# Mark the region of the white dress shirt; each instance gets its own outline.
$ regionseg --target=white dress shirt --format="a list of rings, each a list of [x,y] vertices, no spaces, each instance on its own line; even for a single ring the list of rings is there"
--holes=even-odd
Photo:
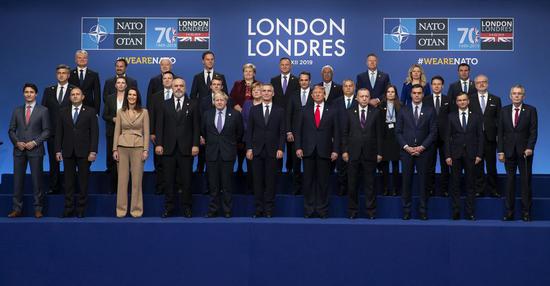
[[[225,126],[225,116],[227,108],[226,106],[223,110],[215,109],[216,110],[216,114],[214,120],[214,126],[218,127],[217,126],[218,118],[220,116],[219,112],[221,111],[222,112],[221,117],[222,123],[222,127]]]
[[[63,93],[61,101],[62,103],[65,97],[65,95],[67,91],[68,86],[68,82],[63,85],[62,85],[58,83],[57,85],[56,94],[56,98],[57,100],[61,87],[63,88]]]
[[[323,102],[319,104],[315,103],[313,105],[313,109],[314,115],[316,110],[318,105],[319,105],[320,117],[321,120],[322,118],[324,106],[324,102]]]

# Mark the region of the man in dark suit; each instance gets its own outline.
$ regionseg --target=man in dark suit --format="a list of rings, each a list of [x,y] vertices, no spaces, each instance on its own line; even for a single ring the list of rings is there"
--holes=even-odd
[[[185,82],[182,78],[177,78],[172,81],[173,98],[165,101],[162,107],[158,109],[155,131],[156,133],[156,143],[155,152],[159,155],[163,155],[163,170],[165,177],[165,209],[162,215],[164,218],[174,215],[176,201],[177,199],[174,186],[177,177],[181,177],[183,190],[182,209],[183,216],[190,218],[192,215],[192,203],[191,180],[193,157],[197,155],[199,151],[200,125],[199,119],[200,115],[196,102],[188,99],[184,96],[185,92]],[[180,171],[176,175],[176,167]]]
[[[41,105],[37,105],[36,99],[38,88],[33,83],[26,83],[23,88],[23,92],[25,100],[25,104],[15,109],[12,114],[9,127],[9,136],[14,148],[13,154],[14,170],[14,186],[13,209],[7,216],[11,218],[22,216],[24,184],[24,180],[27,166],[28,163],[30,166],[33,185],[34,207],[35,211],[34,215],[37,219],[43,217],[43,193],[41,187],[41,180],[43,169],[43,165],[44,147],[43,142],[47,140],[50,130],[50,121],[47,108]]]
[[[75,178],[78,173],[79,189],[80,191],[76,207],[76,216],[82,219],[85,215],[86,205],[88,190],[88,180],[90,163],[96,161],[99,134],[97,116],[93,108],[83,106],[83,102],[84,96],[79,88],[76,87],[72,89],[70,97],[71,105],[62,109],[56,128],[57,133],[55,144],[56,158],[58,162],[64,161],[65,179],[65,204],[63,217],[71,217],[75,215],[74,193],[75,189]]]
[[[214,94],[214,101],[215,109],[210,109],[204,114],[201,123],[201,133],[206,145],[206,158],[208,169],[209,191],[211,198],[207,217],[216,217],[220,208],[220,195],[222,196],[221,200],[221,204],[224,215],[227,219],[231,217],[233,186],[232,188],[233,168],[237,154],[237,143],[241,142],[244,128],[240,112],[236,112],[227,106],[228,98],[227,94],[221,93]]]
[[[462,63],[458,65],[458,70],[459,80],[450,84],[447,94],[449,98],[451,105],[451,110],[456,110],[457,106],[456,105],[456,96],[461,93],[466,93],[470,96],[471,100],[477,92],[476,88],[472,80],[470,80],[470,67],[467,63]]]
[[[48,139],[47,147],[49,162],[49,189],[46,194],[55,194],[59,193],[61,189],[60,170],[59,162],[57,162],[55,154],[55,145],[56,125],[59,118],[60,110],[63,107],[70,106],[70,93],[74,86],[68,83],[68,81],[70,74],[70,67],[66,65],[57,65],[56,70],[57,84],[49,87],[45,88],[43,95],[41,104],[48,108],[49,117],[50,119],[50,135]]]
[[[103,95],[103,101],[105,101],[106,97],[109,95],[116,93],[116,89],[115,85],[117,77],[125,77],[127,82],[127,87],[133,87],[137,88],[138,86],[137,80],[130,77],[126,74],[128,63],[124,58],[120,58],[115,61],[115,76],[112,77],[106,80],[104,84]]]
[[[152,95],[164,89],[163,81],[163,77],[164,73],[168,72],[172,72],[172,63],[170,59],[165,57],[166,58],[161,58],[159,64],[161,73],[151,78],[148,85],[147,98],[147,105],[152,99]],[[178,76],[174,75],[174,79]]]
[[[255,206],[255,218],[264,216],[268,218],[272,217],[274,211],[276,178],[278,164],[278,160],[282,159],[285,140],[285,113],[283,108],[274,104],[272,100],[273,99],[274,89],[271,84],[264,84],[261,91],[263,103],[255,106],[251,107],[247,127],[245,140],[247,151],[246,155],[247,159],[252,161],[253,173],[253,179]]]
[[[396,124],[396,138],[402,149],[401,153],[402,169],[402,190],[403,212],[403,219],[407,220],[411,218],[412,197],[411,188],[412,179],[415,167],[417,172],[418,180],[419,198],[420,196],[419,215],[420,219],[424,220],[428,220],[427,207],[428,195],[426,189],[426,174],[431,155],[428,151],[432,146],[437,134],[436,114],[432,107],[422,103],[423,95],[423,87],[419,84],[414,84],[411,92],[412,102],[412,106],[404,106],[398,114]]]
[[[286,112],[289,100],[291,96],[297,92],[300,88],[299,81],[297,77],[291,74],[292,64],[289,58],[284,57],[279,60],[279,64],[280,74],[277,76],[271,78],[270,82],[274,89],[273,103],[278,106],[283,108]],[[286,167],[287,171],[292,170],[293,168],[293,163],[292,158],[295,156],[289,152],[293,149],[293,143],[288,141],[287,140],[286,147]],[[279,164],[279,171],[282,171],[282,160]]]
[[[296,195],[301,194],[302,184],[302,176],[301,165],[302,161],[296,157],[294,141],[297,120],[301,114],[303,107],[313,102],[311,96],[311,90],[310,86],[311,76],[310,72],[302,71],[299,76],[299,81],[300,89],[290,96],[289,102],[286,111],[286,127],[287,131],[286,136],[287,142],[287,146],[292,146],[288,150],[287,156],[293,164],[290,169],[287,165],[287,172],[292,172],[293,182],[293,194]]]
[[[359,193],[357,190],[359,178],[363,178],[366,203],[367,217],[374,220],[376,213],[376,193],[374,187],[376,165],[383,159],[381,155],[383,140],[382,134],[383,130],[383,125],[382,118],[379,114],[379,109],[372,106],[369,107],[370,95],[367,88],[358,89],[357,96],[358,107],[346,111],[342,142],[342,156],[344,161],[349,163],[348,172],[349,191],[348,210],[348,215],[350,219],[355,219],[358,214],[359,205],[358,201]]]
[[[357,107],[357,102],[355,98],[355,84],[352,79],[347,79],[343,81],[343,96],[338,98],[333,101],[331,105],[338,110],[339,114],[339,122],[341,123],[340,130],[343,130],[346,121],[347,115],[347,110],[354,109]],[[338,180],[339,187],[337,191],[337,195],[342,196],[346,195],[348,192],[348,178],[347,171],[349,163],[344,161],[340,155],[336,161],[336,165]]]
[[[324,87],[326,96],[325,102],[330,105],[334,100],[343,96],[342,85],[338,84],[333,81],[334,69],[330,65],[326,65],[322,68],[321,73],[323,81],[317,84]]]
[[[525,88],[521,85],[515,85],[511,88],[510,97],[512,104],[504,107],[502,109],[498,127],[498,156],[500,161],[504,163],[507,175],[506,191],[505,196],[505,203],[506,213],[503,220],[513,220],[514,215],[515,195],[515,185],[516,171],[519,167],[521,191],[522,221],[531,221],[532,192],[531,185],[533,153],[537,139],[538,131],[538,120],[536,108],[530,105],[524,103],[525,93]]]
[[[98,73],[88,68],[88,55],[87,51],[83,50],[78,50],[75,55],[75,60],[77,67],[71,71],[71,75],[69,78],[69,83],[81,89],[85,97],[83,104],[90,107],[94,108],[97,114],[99,114],[101,102],[100,81]]]
[[[441,172],[440,179],[440,194],[445,197],[448,196],[449,178],[450,171],[448,166],[445,161],[444,143],[445,141],[445,130],[447,126],[447,120],[450,109],[449,97],[441,93],[443,89],[444,80],[441,76],[437,75],[431,78],[431,84],[432,94],[431,94],[423,98],[423,103],[432,107],[436,113],[437,135],[432,148],[431,153],[430,161],[428,165],[426,186],[427,190],[430,195],[435,195],[435,178],[437,158],[438,152]]]
[[[501,111],[501,99],[487,91],[488,87],[488,78],[484,75],[478,75],[475,80],[476,93],[470,97],[470,103],[469,108],[474,112],[482,116],[484,139],[482,163],[475,165],[476,173],[475,177],[476,191],[476,195],[479,196],[486,194],[495,197],[500,197],[497,188],[497,175],[496,160],[497,138],[497,126]],[[487,171],[485,175],[484,165]]]
[[[372,53],[367,56],[366,62],[368,69],[366,72],[361,73],[357,75],[356,86],[357,89],[366,88],[369,90],[371,96],[370,105],[377,107],[384,96],[385,89],[390,83],[390,79],[389,75],[377,69],[378,59],[376,54]]]
[[[338,122],[338,110],[329,106],[324,102],[325,96],[325,89],[321,86],[315,86],[312,93],[313,104],[307,106],[303,109],[296,128],[295,144],[297,157],[303,160],[304,164],[304,217],[309,218],[314,217],[315,213],[321,218],[328,218],[329,194],[328,187],[330,172],[330,162],[337,160],[340,149],[340,125]]]
[[[227,87],[227,82],[224,75],[214,71],[215,57],[214,53],[211,51],[205,51],[202,55],[203,70],[194,76],[189,96],[191,100],[196,100],[199,104],[200,113],[202,114],[213,107],[212,94],[217,92],[218,86],[225,94],[229,94]],[[204,156],[205,154],[203,145],[201,145],[197,164],[197,173],[204,173],[205,160]],[[214,78],[220,81],[215,83],[213,89]],[[233,106],[231,100],[228,105]]]
[[[465,204],[465,218],[469,220],[475,220],[475,211],[474,166],[481,162],[483,150],[483,141],[482,119],[480,115],[468,109],[469,97],[466,93],[460,93],[456,98],[457,111],[453,111],[448,115],[447,124],[444,135],[446,164],[451,167],[452,171],[451,187],[452,219],[457,221],[460,217],[460,181],[463,169],[465,173],[467,190]]]
[[[150,125],[150,135],[152,143],[156,146],[156,123],[157,115],[162,107],[164,102],[172,98],[172,82],[174,78],[174,74],[170,71],[166,71],[162,77],[163,89],[153,94],[147,102],[147,109],[149,113]],[[162,162],[162,156],[160,156],[155,153],[154,156],[154,163],[156,179],[156,187],[155,194],[159,195],[164,193],[164,178]]]

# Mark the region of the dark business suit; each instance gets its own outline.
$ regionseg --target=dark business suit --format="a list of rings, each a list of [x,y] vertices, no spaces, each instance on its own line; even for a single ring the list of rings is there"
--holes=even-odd
[[[522,212],[524,216],[529,216],[531,211],[532,199],[531,181],[533,156],[524,157],[524,153],[526,149],[534,150],[538,134],[538,119],[536,107],[523,103],[520,110],[517,126],[514,127],[512,116],[512,112],[515,107],[513,105],[509,105],[502,108],[498,128],[498,153],[504,153],[505,159],[505,165],[507,176],[505,203],[506,212],[513,215],[515,200],[515,185],[516,171],[519,167],[522,204]]]
[[[396,138],[395,131],[397,115],[400,111],[401,105],[397,106],[395,103],[400,101],[395,99],[394,103],[393,107],[388,110],[388,100],[384,100],[379,104],[380,112],[379,112],[383,125],[383,130],[382,134],[383,140],[382,151],[382,161],[379,165],[382,173],[383,189],[383,195],[390,195],[397,196],[401,179],[399,175],[399,163],[401,148]],[[392,178],[392,184],[390,189],[390,164],[391,162]]]
[[[430,161],[428,165],[426,186],[427,190],[430,195],[435,195],[436,191],[435,184],[435,179],[437,159],[437,156],[439,152],[440,171],[441,169],[440,178],[440,194],[445,196],[448,195],[450,171],[448,166],[445,162],[445,154],[444,147],[447,122],[451,104],[449,97],[443,94],[440,95],[440,106],[438,111],[434,103],[434,95],[431,94],[423,98],[423,104],[430,106],[434,109],[436,113],[437,135],[432,148]]]
[[[190,100],[183,96],[183,103],[180,111],[176,112],[175,98],[164,101],[163,106],[158,110],[155,130],[156,134],[157,146],[162,146],[164,150],[163,157],[163,163],[165,179],[165,211],[169,214],[173,214],[175,208],[176,198],[176,193],[174,188],[174,184],[177,176],[182,178],[183,197],[182,204],[183,212],[190,214],[192,205],[191,186],[190,188],[193,159],[192,152],[192,147],[199,146],[200,129],[199,112],[196,102]],[[176,175],[176,167],[180,172]]]
[[[295,136],[297,121],[301,114],[304,105],[302,105],[302,90],[300,87],[295,93],[291,94],[289,100],[288,105],[285,111],[286,115],[285,121],[285,125],[287,130],[286,132],[292,132],[294,137]],[[288,161],[290,157],[291,166],[290,168],[287,160],[287,173],[292,171],[293,183],[293,194],[300,194],[302,190],[302,179],[301,162],[303,161],[296,156],[296,151],[294,142],[287,142],[287,159]],[[305,106],[312,103],[313,101],[311,97],[312,89],[310,88],[306,96],[307,97]]]
[[[356,108],[358,104],[354,96],[349,103],[349,108],[348,105],[347,97],[343,96],[333,100],[331,104],[332,107],[337,109],[339,114],[338,117],[339,117],[338,121],[341,125],[340,127],[340,131],[343,131],[347,116],[347,110]],[[343,160],[340,153],[336,162],[336,166],[338,179],[339,188],[337,192],[338,195],[342,196],[347,194],[348,186],[348,172],[347,174],[348,167],[348,163]]]
[[[55,144],[56,126],[59,119],[60,109],[67,106],[71,105],[70,100],[70,92],[74,86],[69,83],[64,91],[62,101],[59,103],[57,91],[57,84],[52,86],[45,88],[43,95],[41,104],[48,108],[50,123],[50,135],[47,141],[47,147],[49,163],[49,187],[52,192],[57,193],[61,190],[60,170],[60,166],[55,157]]]
[[[475,180],[476,188],[476,192],[479,194],[487,193],[498,197],[497,182],[496,153],[497,145],[497,127],[501,112],[501,101],[499,97],[489,93],[486,99],[486,105],[485,112],[482,112],[480,101],[477,92],[470,97],[469,109],[480,115],[483,121],[484,144],[483,157],[482,156],[483,161],[476,165],[476,176]],[[485,176],[484,164],[487,171]]]
[[[200,114],[204,114],[208,110],[213,108],[211,87],[207,85],[204,70],[194,75],[190,93],[189,94],[189,98],[193,100],[197,101],[200,113]],[[199,155],[198,154],[197,171],[198,173],[202,173],[204,170],[205,160],[204,156],[205,154],[204,145],[201,145]],[[220,73],[214,72],[210,75],[211,80],[215,77],[220,77],[222,80],[222,88],[223,92],[229,95],[228,91],[227,82],[224,75]],[[232,107],[233,103],[231,99],[229,99],[226,105]]]
[[[304,182],[303,186],[304,192],[304,213],[306,217],[310,217],[316,212],[321,217],[327,217],[329,203],[328,180],[330,173],[331,152],[334,152],[338,154],[340,150],[340,125],[338,121],[338,110],[325,103],[323,107],[323,112],[320,120],[319,127],[316,126],[314,116],[317,105],[314,101],[313,103],[304,107],[298,121],[295,138],[295,146],[296,150],[302,149],[303,153],[304,171]]]
[[[220,192],[222,196],[221,203],[224,214],[231,215],[233,186],[232,187],[233,167],[237,154],[237,143],[241,142],[244,130],[241,113],[228,108],[225,111],[223,126],[220,133],[217,128],[217,109],[212,109],[203,114],[203,118],[201,122],[201,134],[205,140],[206,150],[206,158],[208,171],[209,191],[211,197],[208,214],[215,216],[220,208]]]
[[[277,172],[277,161],[276,154],[278,150],[283,151],[286,140],[285,116],[284,109],[272,103],[267,123],[265,123],[264,113],[266,104],[262,103],[251,107],[247,126],[245,143],[247,150],[252,150],[254,156],[252,161],[253,173],[253,179],[256,215],[262,215],[271,216],[274,210],[276,178]]]
[[[108,95],[115,94],[116,92],[116,86],[115,88],[116,81],[119,76],[115,76],[106,80],[104,84],[103,95],[103,101],[105,102],[106,99]],[[124,76],[126,79],[127,87],[129,88],[131,87],[138,88],[138,84],[136,80],[128,76]]]
[[[116,116],[117,112],[117,97],[116,93],[108,95],[104,99],[104,108],[103,112],[102,117],[105,122],[106,138],[106,164],[107,172],[110,178],[110,190],[108,190],[109,193],[113,193],[117,190],[118,178],[117,166],[114,160],[112,155],[114,135],[115,124],[113,120]]]
[[[418,186],[420,198],[419,212],[421,216],[427,215],[427,202],[428,196],[426,188],[426,174],[430,158],[430,150],[437,135],[436,115],[434,109],[424,103],[419,111],[418,121],[415,122],[413,106],[404,106],[397,115],[396,128],[396,137],[401,149],[402,173],[402,196],[404,216],[409,216],[411,211],[412,203],[411,184],[415,166],[418,177]],[[418,156],[413,156],[404,150],[405,145],[412,147],[422,146],[426,149]]]
[[[151,97],[147,103],[147,109],[149,113],[150,125],[150,135],[156,135],[156,127],[157,113],[159,113],[159,109],[162,108],[163,104],[166,99],[165,90],[164,88],[151,95]],[[153,160],[154,158],[154,164],[156,179],[156,193],[160,193],[164,192],[164,178],[162,162],[162,157],[154,153]],[[172,90],[170,90],[170,98],[172,98]],[[179,179],[177,184],[180,185]]]
[[[147,105],[151,101],[151,97],[153,94],[158,92],[164,89],[162,78],[163,74],[162,73],[160,74],[155,76],[150,79],[147,90]],[[148,111],[150,111],[149,107],[148,106]],[[173,78],[176,78],[175,74]]]
[[[377,69],[377,74],[374,89],[370,82],[370,77],[369,70],[366,71],[357,75],[356,84],[356,90],[359,90],[361,88],[366,88],[369,90],[371,98],[377,98],[381,101],[384,96],[385,90],[390,83],[390,79],[389,75]]]
[[[467,190],[466,188],[465,212],[467,217],[474,216],[474,212],[475,208],[474,203],[475,198],[474,177],[475,157],[482,158],[484,139],[483,141],[482,119],[480,115],[469,110],[465,129],[462,124],[462,111],[459,109],[448,114],[444,137],[445,147],[445,158],[452,158],[451,175],[451,198],[453,213],[460,214],[460,180],[463,170],[465,171]]]
[[[338,84],[333,81],[332,80],[331,85],[330,91],[327,95],[325,102],[329,104],[332,104],[333,101],[343,96],[343,92],[342,85]],[[320,86],[324,87],[324,82],[321,82],[315,85]]]
[[[456,101],[456,99],[457,95],[463,92],[463,88],[462,86],[461,79],[450,84],[448,90],[447,95],[449,98],[451,106],[451,111],[453,111],[457,110]],[[467,94],[469,95],[470,99],[471,100],[473,96],[477,95],[477,90],[473,81],[470,78],[469,82]]]
[[[382,120],[379,114],[380,110],[369,105],[365,113],[366,119],[364,126],[361,125],[360,117],[363,109],[358,106],[352,109],[347,110],[342,139],[342,153],[348,153],[349,158],[348,175],[349,190],[348,213],[349,217],[354,217],[358,214],[359,205],[358,201],[359,193],[357,190],[359,178],[363,178],[365,193],[367,216],[374,218],[376,210],[376,194],[374,186],[375,173],[377,162],[377,155],[381,155],[383,141],[382,140],[383,125]]]
[[[100,83],[99,74],[88,67],[85,74],[84,79],[81,85],[78,68],[73,69],[69,78],[69,83],[80,88],[85,96],[83,103],[86,106],[92,107],[96,112],[99,115],[101,103],[102,99],[101,98]]]
[[[88,161],[88,155],[92,152],[98,153],[98,140],[99,134],[97,117],[94,109],[82,105],[79,109],[79,111],[76,123],[73,122],[73,114],[74,107],[72,105],[62,109],[56,128],[57,132],[56,138],[55,149],[56,153],[62,153],[65,175],[65,213],[72,213],[74,210],[74,200],[75,178],[78,173],[79,189],[80,191],[76,208],[78,214],[84,214],[86,208],[86,204],[88,191],[88,183],[89,169],[91,162]]]
[[[36,103],[30,117],[29,124],[27,124],[25,119],[26,109],[26,104],[18,107],[13,111],[9,127],[9,136],[11,141],[14,146],[13,156],[14,168],[14,186],[13,211],[22,211],[23,203],[24,181],[27,165],[29,163],[31,171],[33,186],[34,205],[35,211],[42,211],[43,205],[43,193],[41,187],[41,181],[43,169],[43,165],[44,147],[43,143],[49,137],[50,129],[50,121],[47,108]],[[16,146],[16,142],[29,142],[33,141],[38,145],[30,150],[19,150]]]

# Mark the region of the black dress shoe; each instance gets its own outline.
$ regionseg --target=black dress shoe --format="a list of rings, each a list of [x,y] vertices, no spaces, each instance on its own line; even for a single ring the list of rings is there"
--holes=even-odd
[[[531,218],[529,214],[523,214],[522,216],[522,220],[526,222],[532,221],[531,220]]]
[[[50,189],[45,193],[48,195],[59,194],[59,190],[55,189]]]
[[[468,215],[464,218],[467,220],[471,220],[472,221],[476,220],[475,216],[473,215]]]
[[[494,197],[499,198],[500,196],[500,194],[499,193],[495,191],[496,192],[493,192],[489,195],[492,197]]]
[[[156,189],[154,194],[156,195],[160,195],[164,194],[164,190],[160,188],[158,188]]]
[[[419,216],[420,220],[428,220],[428,217],[426,213],[421,213]]]
[[[224,214],[224,217],[227,218],[231,218],[232,217],[231,213],[228,212]]]
[[[85,216],[84,212],[83,211],[79,211],[79,213],[78,211],[76,215],[77,217],[78,218],[84,218]]]
[[[446,191],[445,190],[442,194],[443,197],[448,197],[449,195],[450,194]]]
[[[504,221],[510,221],[514,220],[514,215],[509,213],[510,214],[506,214],[503,218]]]
[[[314,215],[312,214],[306,214],[305,213],[304,218],[314,218]]]
[[[388,189],[384,189],[382,193],[383,196],[388,196],[389,194],[389,193]]]
[[[162,213],[161,217],[163,218],[167,218],[173,216],[172,212],[166,210]]]
[[[397,196],[398,194],[396,190],[394,190],[391,192],[391,196]]]
[[[64,218],[69,218],[74,216],[74,212],[72,211],[64,211],[61,217]]]
[[[460,218],[460,212],[453,212],[452,216],[452,220],[459,220]]]
[[[264,215],[263,214],[262,212],[255,212],[255,214],[251,217],[256,218],[260,218]]]
[[[483,197],[483,194],[480,192],[476,192],[475,195],[477,197]]]
[[[407,213],[403,214],[403,215],[402,219],[405,220],[410,220],[411,218],[411,217],[410,213]]]
[[[206,216],[204,217],[209,218],[214,218],[218,216],[216,212],[208,212]]]
[[[184,209],[183,213],[182,213],[184,217],[188,218],[192,218],[192,210],[190,209]]]
[[[357,218],[357,213],[353,213],[349,214],[348,218],[351,219],[352,219],[352,220]]]
[[[328,214],[321,214],[320,213],[319,218],[323,219],[327,219],[328,218]]]
[[[265,215],[266,218],[272,218],[272,213],[270,212],[266,212]]]
[[[367,219],[375,219],[375,212],[373,211],[369,212],[367,212]]]

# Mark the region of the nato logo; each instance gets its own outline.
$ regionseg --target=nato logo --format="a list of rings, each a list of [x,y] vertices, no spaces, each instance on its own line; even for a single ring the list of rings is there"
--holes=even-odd
[[[449,23],[449,50],[456,51],[479,51],[481,47],[480,31],[481,27],[479,19],[451,19]]]
[[[146,49],[151,50],[177,50],[177,30],[178,22],[176,18],[147,18],[146,24],[147,34],[148,36],[146,44]]]
[[[81,45],[82,49],[89,50],[109,49],[113,49],[114,45],[113,40],[113,35],[114,27],[112,19],[98,18],[82,18],[81,29]]]
[[[414,19],[385,18],[384,21],[384,40],[383,38],[384,51],[414,50],[416,49],[416,20]]]

